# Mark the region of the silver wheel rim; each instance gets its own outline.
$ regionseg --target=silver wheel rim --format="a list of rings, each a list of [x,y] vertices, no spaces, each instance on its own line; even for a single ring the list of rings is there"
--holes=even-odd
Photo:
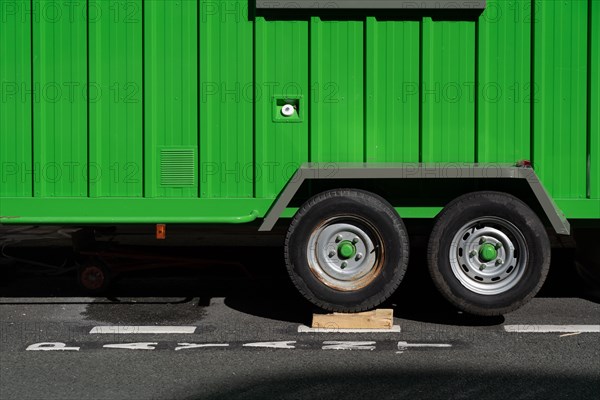
[[[450,264],[453,274],[464,287],[473,292],[483,295],[496,295],[504,293],[512,289],[522,278],[526,268],[528,257],[528,252],[525,238],[519,229],[508,221],[497,217],[483,217],[469,222],[460,228],[452,240],[449,253]]]
[[[311,234],[308,242],[307,257],[309,266],[313,274],[326,285],[334,289],[342,291],[355,291],[368,285],[380,272],[383,259],[383,254],[380,237],[367,221],[357,216],[332,217],[320,224]],[[350,257],[346,257],[339,247],[350,242],[354,248],[354,252]]]

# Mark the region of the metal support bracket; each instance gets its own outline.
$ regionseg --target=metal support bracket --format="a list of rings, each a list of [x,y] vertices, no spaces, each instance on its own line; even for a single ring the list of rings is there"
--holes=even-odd
[[[383,164],[369,163],[305,163],[297,170],[268,212],[265,217],[258,231],[270,231],[279,219],[305,180],[338,179],[479,179],[525,179],[557,234],[562,235],[570,235],[570,225],[566,218],[545,189],[533,169],[524,167],[517,167],[511,164],[438,163],[431,164],[421,163],[387,163]]]

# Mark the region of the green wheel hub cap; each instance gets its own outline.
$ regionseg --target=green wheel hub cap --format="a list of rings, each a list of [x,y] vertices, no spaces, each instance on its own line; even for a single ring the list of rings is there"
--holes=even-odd
[[[338,249],[338,255],[340,259],[348,259],[352,257],[356,254],[356,248],[352,242],[348,241],[344,241],[339,244]]]
[[[493,244],[485,243],[480,247],[479,252],[479,256],[482,261],[487,262],[491,261],[497,258],[497,251]]]

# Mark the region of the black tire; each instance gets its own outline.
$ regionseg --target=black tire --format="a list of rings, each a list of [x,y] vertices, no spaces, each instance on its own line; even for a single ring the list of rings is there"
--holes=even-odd
[[[428,245],[428,263],[430,274],[436,287],[445,298],[456,307],[471,314],[485,316],[494,316],[513,311],[527,303],[540,289],[548,273],[551,255],[550,243],[544,226],[535,213],[522,201],[511,195],[498,192],[476,192],[461,196],[447,205],[437,217]],[[515,250],[511,251],[511,244]]]
[[[288,272],[294,284],[303,296],[315,305],[325,310],[340,312],[358,312],[374,308],[391,296],[398,287],[405,273],[409,256],[408,234],[402,220],[392,206],[380,196],[365,191],[349,189],[338,189],[324,192],[312,197],[298,211],[290,225],[285,242],[285,259]],[[353,255],[346,259],[340,247],[348,242],[355,240]],[[331,242],[325,241],[331,233],[339,243],[336,251]],[[347,266],[342,268],[345,259]]]

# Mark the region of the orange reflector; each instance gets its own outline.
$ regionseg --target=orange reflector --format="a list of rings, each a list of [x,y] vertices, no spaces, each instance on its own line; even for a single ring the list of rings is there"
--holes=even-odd
[[[161,240],[167,239],[166,238],[166,225],[164,224],[157,224],[156,227],[156,239]]]

